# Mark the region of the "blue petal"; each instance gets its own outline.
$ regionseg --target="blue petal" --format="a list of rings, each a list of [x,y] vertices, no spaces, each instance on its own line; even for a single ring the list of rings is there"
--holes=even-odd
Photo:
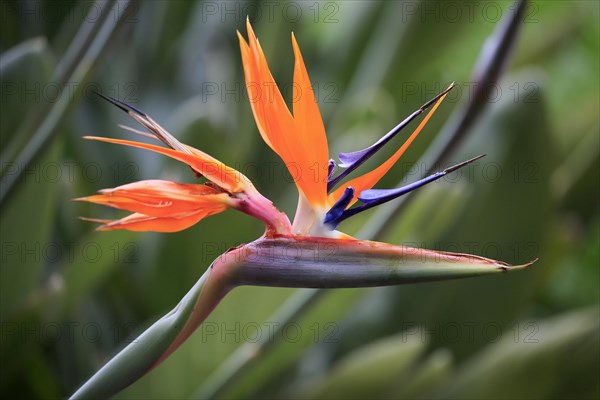
[[[334,160],[332,159],[330,159],[328,163],[328,181],[332,177],[334,173],[336,168],[336,164]]]
[[[333,179],[330,175],[328,183],[328,192],[332,189],[345,177],[365,162],[383,147],[406,126],[419,115],[452,89],[455,84],[451,84],[448,88],[423,105],[406,118],[385,135],[372,145],[364,149],[352,152],[344,153],[339,153],[338,157],[340,161],[339,167],[346,169]]]
[[[372,189],[368,190],[363,190],[358,198],[361,202],[366,203],[382,198],[389,196],[394,196],[399,189]]]
[[[375,189],[365,190],[361,192],[358,198],[361,202],[365,203],[365,206],[360,206],[370,208],[394,199],[401,196],[429,183],[439,179],[444,176],[473,162],[481,158],[486,155],[480,155],[450,167],[440,172],[437,172],[423,179],[400,188],[392,189]]]
[[[362,202],[369,205],[375,206],[386,202],[392,200],[429,183],[442,177],[447,174],[443,172],[438,172],[418,181],[400,188],[390,189],[373,189],[362,191],[358,198]]]
[[[327,213],[325,217],[324,223],[331,226],[333,230],[341,222],[340,218],[354,197],[355,191],[353,187],[347,187],[344,193],[340,198]]]
[[[325,223],[335,228],[344,220],[363,211],[395,199],[416,189],[438,179],[481,158],[486,155],[481,155],[450,167],[440,172],[435,173],[418,181],[400,188],[390,189],[375,189],[365,190],[360,193],[358,200],[364,204],[352,208],[346,209],[350,201],[353,197],[354,191],[351,187],[347,188],[344,194],[326,215]],[[349,189],[352,189],[350,199],[345,199],[349,194]]]
[[[353,164],[357,162],[362,158],[366,157],[370,150],[372,150],[382,139],[386,139],[385,138],[380,139],[377,143],[365,149],[353,152],[345,153],[338,153],[338,159],[340,160],[339,167],[344,168],[348,168]]]

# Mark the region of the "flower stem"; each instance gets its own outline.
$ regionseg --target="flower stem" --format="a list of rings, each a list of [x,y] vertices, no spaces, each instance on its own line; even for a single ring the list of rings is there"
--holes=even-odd
[[[286,214],[277,209],[270,200],[265,197],[256,190],[250,192],[246,192],[236,195],[236,208],[239,210],[264,222],[266,230],[265,237],[287,236],[292,234],[292,227],[289,219]]]

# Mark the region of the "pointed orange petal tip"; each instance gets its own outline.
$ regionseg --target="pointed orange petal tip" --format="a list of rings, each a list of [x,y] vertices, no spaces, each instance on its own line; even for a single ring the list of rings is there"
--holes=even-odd
[[[83,221],[96,223],[105,224],[111,223],[114,220],[103,219],[91,218],[79,216],[78,219],[82,220]]]
[[[77,218],[82,221],[89,222],[101,225],[97,227],[93,230],[97,231],[100,231],[102,227],[115,221],[114,220],[106,219],[91,218],[80,216]]]
[[[249,42],[252,41],[252,42],[256,41],[256,37],[250,21],[249,17],[247,17],[246,22],[246,27],[248,35],[249,41]]]
[[[247,45],[247,43],[245,39],[239,30],[236,30],[236,31],[239,41]]]

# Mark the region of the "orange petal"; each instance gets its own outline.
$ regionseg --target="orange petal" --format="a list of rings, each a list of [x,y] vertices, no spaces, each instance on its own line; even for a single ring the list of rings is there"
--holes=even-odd
[[[119,220],[113,221],[99,227],[97,230],[103,231],[124,229],[132,231],[176,232],[183,230],[195,224],[205,217],[213,214],[216,212],[209,212],[203,210],[193,213],[183,214],[177,217],[173,217],[165,218],[155,217],[137,213],[133,214]]]
[[[249,40],[249,47],[240,35],[243,61],[246,77],[246,82],[251,106],[262,137],[267,143],[286,163],[292,161],[295,148],[292,138],[297,137],[295,124],[292,116],[269,69],[266,59],[249,22],[247,24]]]
[[[172,217],[184,213],[196,212],[202,210],[220,212],[231,206],[228,194],[220,192],[215,189],[205,185],[194,185],[156,180],[131,183],[114,189],[101,190],[101,194],[77,199],[75,200],[90,202],[155,217]]]
[[[323,204],[327,201],[326,190],[327,168],[327,146],[325,132],[310,83],[298,49],[294,41],[296,59],[295,76],[295,97],[298,89],[303,92],[298,105],[294,104],[294,116],[292,116],[279,90],[269,69],[265,56],[249,22],[247,22],[248,45],[238,31],[247,89],[251,106],[257,125],[263,139],[285,162],[300,191],[304,194],[311,204]]]
[[[397,161],[415,139],[429,120],[440,104],[446,96],[444,95],[438,100],[426,116],[415,130],[402,146],[387,160],[377,168],[359,177],[355,178],[344,184],[333,192],[330,196],[330,203],[333,204],[341,197],[347,187],[353,187],[355,190],[355,196],[348,207],[355,203],[358,197],[363,190],[367,190],[372,188],[389,170]]]
[[[218,190],[210,186],[203,184],[186,184],[162,180],[144,180],[123,185],[113,189],[104,189],[100,191],[103,194],[111,194],[134,193],[142,195],[149,195],[153,196],[160,195],[182,198],[186,198],[190,196],[200,196],[223,193]]]
[[[266,112],[264,108],[263,103],[259,101],[261,95],[258,72],[254,63],[253,58],[250,54],[250,48],[238,30],[238,36],[240,43],[242,58],[248,96],[258,129],[263,139],[271,149],[277,153],[281,157],[279,152],[271,142],[268,131],[265,124],[266,116],[265,117]]]
[[[299,152],[302,158],[301,162],[308,168],[303,176],[303,191],[311,203],[315,202],[322,205],[326,203],[327,199],[328,155],[328,146],[325,129],[308,74],[299,48],[294,35],[292,33],[292,42],[295,56],[293,110],[294,118],[297,125],[301,148]]]
[[[95,140],[105,142],[119,144],[150,150],[167,156],[187,164],[194,170],[224,189],[232,193],[242,192],[252,185],[249,179],[238,171],[227,166],[209,155],[189,146],[185,146],[191,150],[193,154],[189,154],[176,150],[166,148],[150,144],[120,139],[114,139],[101,137],[85,136],[85,139]]]

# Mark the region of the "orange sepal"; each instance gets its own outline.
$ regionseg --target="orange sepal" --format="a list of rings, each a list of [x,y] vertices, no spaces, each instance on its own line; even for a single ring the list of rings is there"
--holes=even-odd
[[[85,139],[95,140],[105,142],[118,144],[150,150],[167,156],[187,164],[195,171],[204,176],[214,183],[231,193],[237,193],[245,190],[252,186],[250,180],[238,171],[225,165],[221,162],[205,153],[190,146],[186,146],[192,154],[185,153],[181,151],[166,148],[155,145],[127,140],[90,136],[84,136]]]
[[[305,172],[302,177],[303,191],[311,203],[322,205],[327,202],[328,152],[328,145],[325,129],[314,93],[299,47],[292,33],[292,41],[295,58],[294,76],[293,115],[298,128],[301,147],[297,150],[301,158],[301,164]]]
[[[247,89],[251,106],[259,131],[265,142],[283,159],[299,189],[312,205],[324,205],[327,199],[326,190],[327,168],[327,144],[324,127],[303,61],[295,39],[293,39],[294,51],[296,60],[294,78],[294,115],[291,114],[274,80],[261,47],[248,21],[248,44],[238,31]]]
[[[100,231],[116,230],[123,229],[140,232],[144,231],[165,232],[175,232],[183,230],[197,223],[202,219],[219,211],[215,210],[208,212],[204,209],[193,213],[182,214],[176,217],[155,217],[137,213],[132,214],[119,220],[111,221],[96,229]]]
[[[101,194],[75,199],[77,201],[85,201],[155,217],[172,217],[184,213],[189,213],[201,210],[214,210],[220,212],[231,206],[229,195],[206,185],[187,184],[158,180],[146,180],[125,185],[112,189],[101,190]]]

